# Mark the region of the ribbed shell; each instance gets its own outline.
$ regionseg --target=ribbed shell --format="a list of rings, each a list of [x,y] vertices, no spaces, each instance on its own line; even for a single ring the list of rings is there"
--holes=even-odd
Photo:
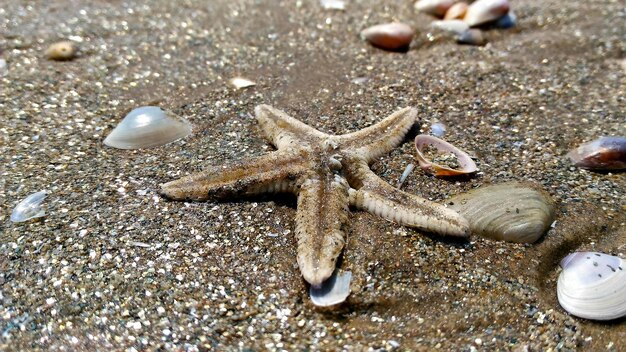
[[[618,257],[596,252],[575,252],[566,257],[560,262],[563,270],[559,276],[557,284],[557,294],[559,302],[564,309],[570,313],[579,317],[596,320],[611,320],[626,316],[626,261]]]
[[[470,233],[499,240],[522,243],[533,243],[542,236],[554,220],[555,214],[554,203],[546,193],[524,184],[515,182],[501,184],[483,187],[474,190],[467,193],[458,195],[450,199],[451,208],[457,211],[470,222]]]

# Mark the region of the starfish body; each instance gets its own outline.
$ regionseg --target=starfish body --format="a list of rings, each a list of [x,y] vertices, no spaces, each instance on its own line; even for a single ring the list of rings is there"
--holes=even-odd
[[[160,193],[169,199],[180,200],[223,200],[265,193],[289,192],[297,195],[296,228],[295,233],[297,241],[297,261],[304,279],[314,286],[318,286],[332,275],[338,258],[345,244],[350,205],[400,224],[443,235],[468,236],[468,223],[464,218],[451,209],[392,187],[369,169],[369,164],[399,145],[415,122],[416,110],[409,108],[400,110],[374,125],[356,132],[343,135],[331,135],[323,133],[278,110],[266,105],[259,105],[255,110],[257,119],[265,136],[273,143],[277,150],[259,157],[209,169],[162,185]]]

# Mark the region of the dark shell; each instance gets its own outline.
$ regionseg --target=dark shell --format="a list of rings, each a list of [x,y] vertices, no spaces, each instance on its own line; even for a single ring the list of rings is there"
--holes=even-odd
[[[571,160],[573,164],[579,167],[592,170],[622,170],[626,169],[626,137],[620,136],[603,136],[591,142],[585,143],[568,153],[567,157]]]

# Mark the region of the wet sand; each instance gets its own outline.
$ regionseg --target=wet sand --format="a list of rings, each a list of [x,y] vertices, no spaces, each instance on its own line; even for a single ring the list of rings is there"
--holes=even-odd
[[[625,350],[626,322],[599,323],[569,316],[558,304],[555,291],[559,259],[575,250],[593,250],[626,257],[626,179],[623,173],[597,173],[575,168],[563,156],[578,144],[606,135],[625,135],[626,29],[623,6],[617,1],[572,2],[554,1],[512,1],[520,23],[515,29],[486,31],[486,47],[461,46],[442,36],[427,37],[431,17],[414,12],[412,1],[349,1],[346,11],[323,10],[316,1],[185,1],[181,2],[63,1],[4,2],[0,10],[0,48],[8,66],[0,74],[0,349],[5,350],[389,350]],[[168,202],[157,195],[158,184],[207,167],[258,155],[273,149],[260,133],[252,112],[257,104],[269,104],[327,133],[342,134],[369,126],[402,107],[412,106],[419,110],[420,128],[424,133],[435,120],[447,125],[445,139],[475,156],[481,172],[470,180],[440,180],[416,170],[405,181],[403,189],[438,202],[481,185],[517,180],[539,183],[557,202],[557,224],[537,243],[530,245],[506,243],[475,237],[460,243],[397,225],[354,209],[340,267],[353,273],[352,293],[347,302],[332,311],[312,306],[296,263],[294,230],[295,198],[269,196],[223,203]],[[142,105],[158,105],[190,120],[195,130],[189,138],[155,149],[128,151],[105,147],[101,142],[129,110]],[[372,47],[358,38],[361,28],[390,21],[404,21],[419,31],[408,53],[390,53]],[[407,164],[415,162],[413,144],[409,140],[371,166],[377,174],[395,185]],[[46,218],[25,223],[10,223],[10,212],[19,200],[39,190],[49,190]],[[47,61],[42,54],[48,45],[63,38],[77,41],[79,56],[70,62]],[[240,75],[258,83],[255,87],[236,91],[227,80]]]

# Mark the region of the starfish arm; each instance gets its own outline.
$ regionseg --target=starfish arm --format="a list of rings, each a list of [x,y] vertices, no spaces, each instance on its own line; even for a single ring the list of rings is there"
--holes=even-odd
[[[342,149],[353,149],[357,155],[364,158],[369,163],[375,159],[389,152],[403,141],[405,136],[414,124],[416,120],[416,110],[412,108],[405,108],[394,113],[376,124],[359,131],[335,137]]]
[[[413,227],[438,234],[464,237],[468,236],[469,226],[468,221],[455,211],[444,206],[398,189],[391,186],[372,172],[363,161],[357,171],[361,181],[359,189],[350,189],[350,204],[358,209],[365,210],[386,219],[406,226]]]
[[[237,162],[224,167],[214,167],[161,185],[160,194],[172,200],[197,200],[222,199],[244,195],[251,195],[263,193],[294,192],[297,187],[297,180],[307,169],[305,152],[301,150],[292,150],[288,151],[276,151],[253,159]]]
[[[335,268],[336,262],[345,244],[345,235],[344,228],[347,223],[349,210],[348,185],[344,177],[329,175],[328,178],[309,178],[301,185],[298,198],[296,219],[297,259],[301,272],[305,280],[314,286],[318,286],[331,276]]]
[[[321,132],[290,116],[283,112],[268,105],[258,105],[255,109],[256,117],[264,134],[278,149],[282,149],[302,144],[303,139],[310,138],[321,140],[330,137],[326,134]]]

